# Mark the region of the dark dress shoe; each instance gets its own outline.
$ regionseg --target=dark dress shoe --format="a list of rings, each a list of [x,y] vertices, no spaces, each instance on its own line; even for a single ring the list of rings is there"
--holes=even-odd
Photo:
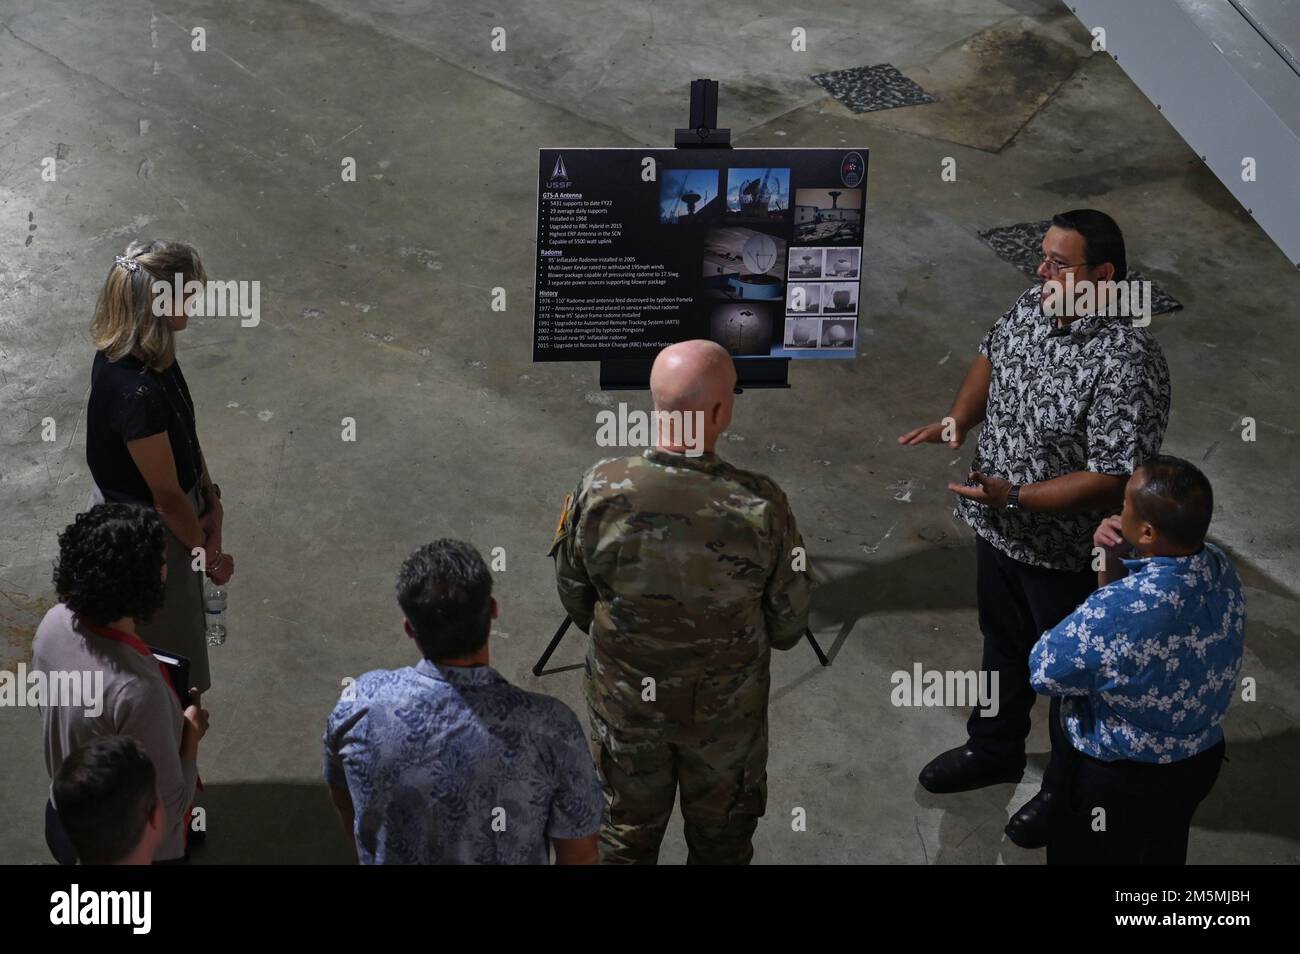
[[[921,772],[918,779],[921,786],[931,793],[943,794],[967,791],[1002,783],[1014,783],[1020,781],[1023,774],[1023,767],[1012,767],[995,762],[966,744],[945,752],[934,758]]]
[[[1008,838],[1019,847],[1030,850],[1042,848],[1048,844],[1049,820],[1053,796],[1051,792],[1041,791],[1013,815],[1006,826],[1005,832]]]

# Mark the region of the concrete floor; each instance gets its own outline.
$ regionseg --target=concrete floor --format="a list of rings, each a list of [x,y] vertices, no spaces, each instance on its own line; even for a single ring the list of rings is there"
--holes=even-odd
[[[1086,205],[1111,210],[1128,232],[1131,261],[1187,305],[1152,324],[1172,367],[1175,401],[1165,449],[1201,463],[1217,489],[1214,538],[1235,555],[1249,592],[1246,674],[1258,680],[1258,702],[1235,704],[1227,724],[1231,759],[1192,834],[1193,862],[1293,862],[1300,858],[1297,520],[1292,506],[1300,392],[1294,372],[1297,272],[1109,58],[1089,53],[1086,31],[1050,0],[928,0],[786,3],[448,3],[411,0],[84,4],[67,0],[5,0],[0,45],[0,669],[28,658],[34,625],[50,603],[55,534],[78,510],[89,487],[81,428],[92,353],[86,326],[111,256],[136,236],[192,240],[215,277],[261,280],[263,322],[248,330],[217,319],[194,322],[179,344],[209,461],[227,499],[226,546],[237,555],[229,643],[213,652],[212,730],[201,750],[211,841],[197,861],[339,861],[344,847],[319,779],[321,729],[345,676],[414,660],[391,590],[402,557],[443,534],[506,550],[492,662],[508,679],[582,707],[576,671],[533,678],[529,670],[561,615],[545,553],[562,496],[595,458],[595,413],[606,404],[591,364],[529,364],[537,147],[665,145],[685,119],[687,82],[703,74],[722,81],[722,118],[740,146],[870,146],[864,330],[857,361],[792,366],[790,391],[744,394],[724,456],[775,477],[791,496],[814,559],[831,581],[818,593],[815,626],[835,665],[823,671],[805,645],[774,660],[769,813],[755,840],[760,863],[1042,863],[1003,839],[1005,817],[1034,791],[1048,745],[1039,705],[1026,782],[941,798],[921,792],[914,778],[929,756],[962,740],[965,710],[892,708],[891,671],[978,666],[972,538],[952,520],[946,482],[968,464],[970,449],[899,449],[895,435],[943,414],[983,333],[1028,282],[980,243],[976,231]],[[45,862],[40,810],[47,787],[36,711],[0,710],[0,862]],[[859,117],[827,98],[807,74],[889,61],[942,95],[940,104]],[[561,668],[581,661],[584,639],[575,632],[552,661]],[[662,859],[684,860],[680,823],[673,823]],[[41,182],[40,159],[58,153],[58,182]],[[791,27],[808,29],[809,52],[790,52]],[[341,157],[357,158],[358,182],[340,183]],[[190,27],[206,27],[208,51],[190,52]],[[509,311],[490,310],[490,288],[508,288]],[[491,52],[489,30],[507,27],[507,53]],[[1237,437],[1244,415],[1259,421],[1254,444]],[[342,417],[357,419],[357,442],[339,441]],[[957,159],[958,181],[940,181],[940,162]],[[57,420],[57,442],[41,442],[43,417]],[[793,809],[806,809],[807,831],[791,831]]]

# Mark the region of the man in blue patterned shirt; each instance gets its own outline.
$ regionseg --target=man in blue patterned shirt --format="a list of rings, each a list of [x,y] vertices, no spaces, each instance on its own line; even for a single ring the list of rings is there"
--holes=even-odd
[[[425,657],[415,667],[367,672],[347,688],[329,719],[324,737],[324,775],[347,832],[354,839],[359,861],[366,864],[549,863],[551,846],[558,864],[594,863],[605,802],[585,736],[576,715],[560,700],[515,688],[489,666],[488,636],[497,611],[490,573],[477,551],[467,544],[443,538],[416,551],[403,565],[396,588],[407,632]]]
[[[1221,724],[1233,696],[1244,645],[1245,607],[1240,579],[1225,553],[1204,539],[1213,510],[1212,487],[1196,466],[1178,458],[1160,455],[1146,461],[1127,483],[1123,512],[1100,523],[1093,541],[1104,556],[1098,588],[1076,611],[1043,635],[1030,653],[1031,681],[1037,692],[1064,697],[1060,715],[1073,751],[1063,774],[1047,845],[1049,863],[1184,864],[1191,817],[1216,780],[1225,749]],[[1133,559],[1115,560],[1126,549],[1135,554]]]

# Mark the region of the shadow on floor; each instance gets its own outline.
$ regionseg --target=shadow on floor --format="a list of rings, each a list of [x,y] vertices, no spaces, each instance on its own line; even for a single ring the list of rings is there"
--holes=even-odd
[[[196,802],[206,810],[208,837],[206,843],[192,852],[191,862],[195,864],[354,864],[350,847],[324,783],[319,781],[273,782],[207,784]]]
[[[1226,758],[1215,786],[1196,814],[1193,826],[1221,831],[1249,831],[1283,838],[1300,845],[1300,820],[1294,808],[1300,801],[1300,777],[1294,769],[1300,762],[1300,729],[1292,727],[1280,733],[1253,739],[1234,739],[1237,733],[1230,734],[1226,751]]]
[[[813,558],[811,562],[818,581],[814,591],[814,613],[821,619],[847,622],[873,612],[894,612],[920,609],[935,610],[975,608],[975,549],[972,545],[918,550],[892,560],[873,561],[838,558]]]
[[[975,555],[973,546],[922,549],[892,560],[874,561],[833,558],[814,558],[812,562],[816,583],[812,598],[811,625],[832,662],[857,622],[873,614],[915,610],[936,611],[975,608]]]
[[[968,792],[948,795],[935,795],[916,785],[914,798],[919,806],[926,809],[943,811],[939,826],[937,850],[929,848],[928,864],[995,864],[1000,853],[1004,864],[1041,864],[1046,862],[1046,850],[1025,850],[1011,843],[1004,834],[1009,808],[1019,809],[1016,797],[1017,785],[1008,783]],[[1033,796],[1031,791],[1021,802]]]

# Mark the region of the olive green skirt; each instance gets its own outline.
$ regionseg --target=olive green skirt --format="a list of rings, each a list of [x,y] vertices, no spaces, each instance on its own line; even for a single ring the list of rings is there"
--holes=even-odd
[[[205,692],[211,687],[204,605],[204,573],[192,570],[193,556],[176,535],[167,530],[167,575],[163,605],[148,621],[136,620],[136,627],[138,636],[151,646],[185,657],[190,661],[190,686]],[[206,504],[196,485],[187,496],[197,516],[201,516]],[[88,498],[87,509],[105,500],[96,486]]]

